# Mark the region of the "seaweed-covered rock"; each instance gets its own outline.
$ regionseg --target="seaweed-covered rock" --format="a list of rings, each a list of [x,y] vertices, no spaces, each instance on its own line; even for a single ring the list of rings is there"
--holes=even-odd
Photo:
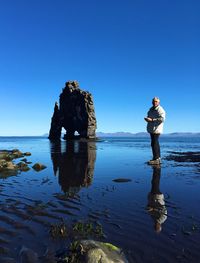
[[[66,131],[66,135],[65,133],[64,139],[72,139],[76,137],[74,132],[77,132],[79,138],[89,138],[91,139],[96,138],[96,133],[95,133],[97,125],[96,124],[96,120],[93,99],[91,93],[81,90],[77,81],[69,81],[65,83],[65,87],[60,95],[60,107],[57,102],[54,108],[54,112],[51,121],[51,126],[49,134],[49,140],[59,140],[61,136],[61,131],[63,127]]]
[[[7,161],[6,159],[0,159],[0,177],[5,178],[9,176],[16,175],[18,172],[18,166],[11,161]]]
[[[68,261],[72,263],[94,263],[98,262],[105,263],[128,263],[128,261],[120,248],[117,247],[110,243],[106,243],[92,240],[80,240],[82,241],[77,241],[73,244],[72,242],[71,249],[70,261]]]
[[[15,159],[21,158],[24,157],[25,154],[21,152],[21,151],[17,149],[12,149],[14,150],[0,150],[0,177],[5,178],[9,176],[17,175],[19,171],[28,171],[29,169],[27,159],[22,159],[20,160],[22,161],[17,164],[15,164]]]

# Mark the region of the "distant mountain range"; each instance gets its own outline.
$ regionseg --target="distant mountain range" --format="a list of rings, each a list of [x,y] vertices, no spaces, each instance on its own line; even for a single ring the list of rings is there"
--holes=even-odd
[[[131,133],[129,132],[118,132],[110,133],[98,132],[96,133],[97,137],[146,137],[150,135],[146,132]],[[195,136],[196,137],[200,137],[200,131],[199,133],[185,132],[176,132],[172,133],[166,133],[162,134],[162,136],[179,137],[191,137]]]
[[[98,137],[146,137],[150,135],[146,132],[130,133],[132,132],[115,132],[111,133],[97,132],[96,135]],[[173,133],[166,133],[162,134],[162,136],[179,137],[200,137],[200,131],[199,133],[185,132],[175,132]],[[48,133],[47,133],[41,136],[45,137],[48,137]]]

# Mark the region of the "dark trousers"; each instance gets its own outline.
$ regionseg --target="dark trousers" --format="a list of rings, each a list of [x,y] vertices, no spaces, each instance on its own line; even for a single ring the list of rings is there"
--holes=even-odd
[[[159,138],[160,134],[151,134],[153,133],[150,134],[151,138],[151,145],[152,149],[153,157],[154,160],[160,158],[160,151]]]
[[[154,166],[153,168],[153,172],[151,184],[152,184],[151,191],[152,194],[161,194],[159,184],[160,184],[161,170],[160,166]]]

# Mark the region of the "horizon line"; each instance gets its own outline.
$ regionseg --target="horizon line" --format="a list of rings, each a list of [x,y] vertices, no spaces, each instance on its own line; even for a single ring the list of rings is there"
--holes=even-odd
[[[96,132],[96,134],[100,133],[105,134],[113,134],[122,133],[135,135],[140,134],[148,134],[148,132],[144,131],[146,132],[138,132],[132,133],[134,132],[122,131],[110,132],[106,132],[98,131],[100,132]],[[0,135],[0,137],[47,137],[48,135],[48,133],[45,133],[41,135]],[[200,131],[196,132],[186,132],[188,131],[180,132],[177,131],[175,132],[162,133],[162,135],[175,134],[200,134]]]

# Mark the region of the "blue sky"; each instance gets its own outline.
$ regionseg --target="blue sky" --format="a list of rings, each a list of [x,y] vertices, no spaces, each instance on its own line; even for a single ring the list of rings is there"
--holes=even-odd
[[[172,132],[200,132],[200,124],[199,120],[200,110],[199,104],[200,98],[200,1],[191,0],[97,0],[0,0],[0,100],[1,104],[0,123],[0,135],[40,135],[49,131],[51,118],[55,101],[57,101],[64,85],[67,80],[78,80],[81,88],[90,91],[93,95],[97,119],[98,131],[109,132],[121,131],[138,132],[145,131],[145,123],[143,118],[151,105],[152,96],[160,96],[161,104],[168,114],[165,125],[165,133]]]

